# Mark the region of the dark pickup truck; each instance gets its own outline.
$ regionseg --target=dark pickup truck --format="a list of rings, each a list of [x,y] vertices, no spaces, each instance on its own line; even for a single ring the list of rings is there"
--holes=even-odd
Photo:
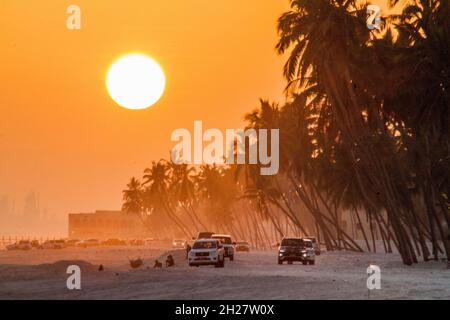
[[[302,262],[304,266],[305,264],[315,265],[315,254],[312,241],[307,239],[297,238],[284,238],[282,241],[278,251],[278,264],[283,264],[286,260],[290,265],[295,261]]]

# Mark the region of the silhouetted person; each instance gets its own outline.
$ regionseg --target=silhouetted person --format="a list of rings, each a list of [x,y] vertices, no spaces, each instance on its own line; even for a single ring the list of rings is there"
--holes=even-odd
[[[166,260],[166,267],[171,267],[175,265],[174,260],[172,256],[173,255],[168,255],[167,259]]]
[[[153,268],[162,268],[163,264],[162,266],[162,263],[157,260],[155,260],[155,264],[154,264]]]
[[[98,271],[101,271],[99,272],[104,271],[104,269],[103,265],[100,265],[98,269]]]
[[[190,252],[192,248],[191,247],[188,243],[186,246],[186,259],[188,259],[189,252]]]

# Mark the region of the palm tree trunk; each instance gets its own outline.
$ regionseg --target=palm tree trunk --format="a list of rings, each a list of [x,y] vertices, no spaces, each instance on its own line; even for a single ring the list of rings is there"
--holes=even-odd
[[[365,232],[363,224],[358,211],[355,205],[353,208],[355,212],[356,218],[357,216],[358,225],[360,226],[365,242],[369,252],[371,252],[371,250],[368,239],[367,240],[366,232]]]

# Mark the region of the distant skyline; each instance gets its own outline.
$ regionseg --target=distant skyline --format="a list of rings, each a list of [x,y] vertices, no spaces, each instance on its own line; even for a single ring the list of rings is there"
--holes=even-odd
[[[55,214],[49,214],[45,203],[41,203],[39,194],[30,190],[23,199],[16,199],[4,194],[0,194],[0,237],[7,236],[61,236],[65,235],[66,221],[63,217]]]

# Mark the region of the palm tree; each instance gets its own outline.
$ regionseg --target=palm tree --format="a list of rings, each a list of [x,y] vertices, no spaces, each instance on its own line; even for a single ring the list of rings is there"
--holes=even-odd
[[[377,232],[381,237],[386,252],[392,252],[391,244],[395,245],[407,266],[417,261],[418,254],[428,261],[429,251],[426,241],[431,241],[435,260],[442,252],[441,241],[448,259],[450,255],[450,141],[449,117],[450,87],[450,2],[435,0],[410,0],[401,14],[385,19],[392,25],[381,32],[367,30],[365,8],[351,0],[291,0],[291,9],[280,17],[278,24],[279,40],[276,48],[280,54],[290,53],[284,68],[288,101],[282,105],[261,100],[259,107],[245,116],[248,127],[258,131],[262,129],[280,129],[280,173],[273,177],[261,177],[258,165],[203,166],[196,170],[186,165],[176,166],[164,160],[154,163],[145,171],[144,184],[133,178],[124,191],[124,211],[142,213],[162,229],[176,228],[187,236],[194,229],[211,227],[245,237],[264,247],[271,236],[276,238],[289,231],[305,235],[315,228],[329,250],[340,249],[363,251],[342,224],[342,214],[347,210],[358,224],[369,251],[376,250],[375,240]],[[393,28],[399,35],[394,37]]]
[[[197,211],[198,204],[197,187],[194,180],[195,168],[185,164],[177,165],[173,163],[169,163],[170,169],[172,173],[169,184],[169,190],[174,202],[179,204],[179,205],[190,219],[193,226],[197,232],[200,231],[200,226],[203,230],[207,230],[207,228],[201,220]]]
[[[215,165],[205,165],[201,166],[197,175],[195,178],[198,185],[198,189],[201,200],[206,206],[205,214],[209,223],[219,230],[225,230],[227,225],[231,224],[233,222],[232,213],[232,207],[236,198],[235,185],[232,181],[227,173],[228,168],[223,166],[219,167]]]
[[[163,228],[168,226],[164,222],[166,217],[175,224],[182,233],[188,238],[189,238],[193,235],[186,226],[180,219],[173,208],[173,204],[171,203],[168,188],[170,181],[170,167],[167,161],[161,160],[157,162],[153,161],[150,167],[144,170],[144,181],[143,185],[145,186],[144,195],[144,204],[151,215],[151,222],[160,224],[158,225]],[[165,212],[165,217],[161,214]]]
[[[287,149],[295,175],[292,182],[311,190],[309,196],[317,196],[330,215],[322,217],[327,220],[334,215],[329,208],[331,202],[336,214],[334,221],[328,221],[335,227],[340,240],[337,212],[338,208],[364,207],[372,235],[375,222],[383,237],[394,240],[406,265],[417,261],[416,252],[422,252],[426,261],[428,254],[426,238],[432,240],[435,259],[439,251],[438,236],[442,239],[448,258],[450,251],[448,229],[450,219],[448,195],[449,165],[449,103],[450,71],[448,57],[450,45],[449,2],[434,0],[412,0],[400,16],[390,17],[400,36],[395,40],[389,29],[383,34],[374,34],[365,27],[365,13],[354,1],[338,0],[291,0],[291,10],[280,17],[278,27],[280,38],[277,47],[280,54],[291,51],[284,70],[288,92],[294,100],[303,99],[299,108],[309,110],[313,117],[312,123],[302,131],[294,129],[291,138],[304,137],[304,156],[295,158],[295,149]],[[418,195],[423,197],[423,203],[426,208],[428,224],[424,221],[424,215],[417,210]],[[310,202],[307,198],[308,194],[302,194],[306,202]],[[386,222],[382,212],[387,214]]]
[[[450,5],[448,1],[428,0],[416,0],[409,3],[395,21],[397,27],[399,31],[399,39],[391,51],[398,61],[402,62],[403,77],[399,75],[392,76],[389,82],[391,86],[386,101],[387,108],[397,120],[403,122],[409,133],[403,135],[405,144],[408,149],[408,159],[414,167],[415,175],[414,183],[417,187],[417,193],[421,194],[426,208],[433,247],[434,256],[437,260],[437,253],[440,249],[437,242],[438,236],[442,239],[447,256],[450,256],[449,228],[450,224],[449,177],[450,131],[449,127],[450,85],[450,63],[448,59],[450,43],[450,24],[448,20],[450,12]],[[383,43],[375,43],[384,49]],[[399,1],[391,1],[393,5]]]
[[[380,105],[377,99],[371,98],[369,90],[373,85],[364,68],[366,59],[374,56],[371,50],[364,46],[370,39],[370,33],[364,24],[363,11],[356,7],[353,1],[338,0],[334,1],[324,0],[291,0],[291,10],[279,19],[279,30],[280,38],[277,48],[280,54],[292,48],[285,69],[285,75],[290,87],[299,92],[311,104],[322,106],[317,124],[324,124],[334,129],[335,141],[339,141],[351,162],[353,173],[357,178],[360,193],[364,200],[372,209],[377,209],[370,194],[378,193],[384,204],[398,240],[399,250],[405,263],[410,264],[416,260],[408,235],[402,222],[402,212],[394,182],[387,170],[386,166],[395,166],[379,156],[373,147],[381,137],[383,143],[377,145],[381,152],[387,153],[394,148],[393,140],[383,136],[385,122],[378,118]],[[315,143],[334,141],[317,137]],[[316,153],[324,152],[324,148],[316,148]],[[321,193],[312,184],[316,196]],[[363,116],[364,112],[368,115],[368,119]],[[379,136],[373,135],[374,129]],[[322,137],[324,132],[317,131]],[[336,27],[346,25],[344,29]],[[328,116],[325,122],[322,116]],[[339,223],[335,218],[333,224]],[[322,130],[322,125],[317,130]]]
[[[127,185],[127,189],[123,191],[123,200],[122,211],[131,214],[142,215],[143,211],[142,186],[140,181],[134,177],[132,177]]]

